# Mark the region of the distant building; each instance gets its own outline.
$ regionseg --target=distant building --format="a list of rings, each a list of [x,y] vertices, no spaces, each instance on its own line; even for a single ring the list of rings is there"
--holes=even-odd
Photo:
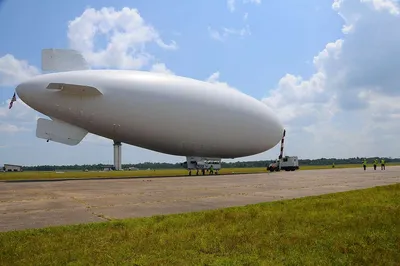
[[[6,164],[4,164],[3,170],[6,172],[22,172],[23,170],[22,166],[18,165]]]
[[[115,169],[115,167],[113,166],[107,166],[105,167],[104,167],[103,171],[114,171]]]

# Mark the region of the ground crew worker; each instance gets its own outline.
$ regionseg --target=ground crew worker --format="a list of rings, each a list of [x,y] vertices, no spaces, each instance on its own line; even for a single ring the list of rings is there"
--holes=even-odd
[[[375,171],[378,164],[378,160],[376,158],[374,161],[374,166],[373,164],[374,169]]]
[[[335,168],[335,163],[333,161],[332,168]]]
[[[367,160],[365,159],[363,160],[363,164],[364,172],[366,170],[367,162]]]
[[[212,174],[213,174],[214,171],[213,166],[214,165],[211,165],[209,170],[211,175]]]
[[[381,170],[385,170],[385,160],[383,159],[381,159]]]

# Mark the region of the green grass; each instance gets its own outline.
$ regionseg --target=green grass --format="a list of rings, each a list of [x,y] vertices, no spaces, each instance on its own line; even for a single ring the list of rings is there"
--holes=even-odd
[[[0,173],[0,180],[25,180],[48,179],[71,178],[84,178],[125,177],[148,177],[167,176],[165,177],[174,176],[186,176],[188,172],[183,168],[181,169],[149,170],[125,171],[111,171],[107,172],[101,171],[86,172],[82,171],[69,171],[63,172],[61,171],[58,173],[54,171],[36,171],[14,172],[4,172]],[[265,173],[267,168],[263,167],[261,168],[223,168],[220,172],[220,174],[228,174],[261,173]],[[300,166],[301,170],[331,169],[331,164],[326,166]],[[361,168],[361,164],[357,165],[350,164],[346,165],[336,165],[335,168]],[[388,164],[389,167],[396,164]],[[195,176],[195,170],[191,173]],[[372,168],[372,165],[367,166]]]
[[[386,265],[398,265],[400,259],[400,183],[389,186],[290,200],[202,212],[134,219],[41,229],[0,233],[0,265],[198,265]]]

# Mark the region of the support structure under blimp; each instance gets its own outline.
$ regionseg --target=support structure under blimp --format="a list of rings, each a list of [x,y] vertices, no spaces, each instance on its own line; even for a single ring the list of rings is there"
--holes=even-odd
[[[118,141],[114,141],[114,145],[113,143],[114,149],[114,166],[116,170],[121,170],[122,168],[122,143]]]
[[[117,171],[121,169],[122,156],[121,147],[123,143],[167,154],[186,157],[186,162],[182,165],[189,170],[200,170],[212,167],[216,170],[221,169],[221,159],[245,157],[263,152],[272,148],[280,142],[283,131],[283,126],[276,116],[265,104],[237,90],[219,86],[211,83],[173,75],[140,71],[116,70],[91,70],[82,55],[78,51],[59,49],[43,49],[42,54],[42,70],[50,73],[36,76],[16,86],[16,92],[20,99],[33,109],[49,117],[50,119],[39,118],[37,122],[36,137],[68,145],[78,145],[89,132],[114,141],[114,166]]]

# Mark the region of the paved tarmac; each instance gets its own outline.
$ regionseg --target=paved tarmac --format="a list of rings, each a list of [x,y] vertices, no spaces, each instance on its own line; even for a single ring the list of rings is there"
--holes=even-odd
[[[336,169],[238,175],[214,176],[201,176],[160,178],[99,180],[81,180],[26,182],[0,182],[0,231],[18,230],[28,228],[38,228],[50,226],[105,221],[112,219],[147,216],[205,210],[233,206],[238,206],[263,202],[322,194],[345,191],[396,183],[400,183],[400,167],[387,167],[385,171],[368,169],[365,173],[361,168],[353,169]]]

